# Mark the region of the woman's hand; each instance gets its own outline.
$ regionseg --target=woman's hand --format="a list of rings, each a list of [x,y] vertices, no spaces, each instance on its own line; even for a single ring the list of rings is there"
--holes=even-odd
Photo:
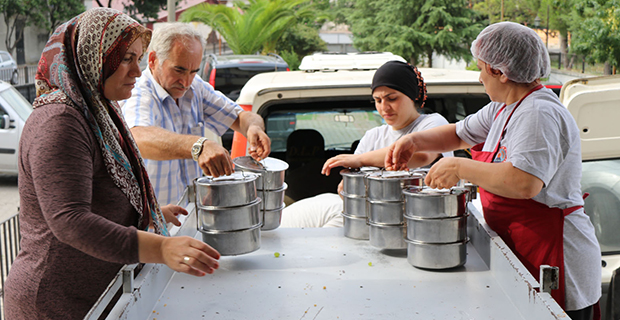
[[[460,179],[458,172],[460,163],[463,158],[453,157],[447,157],[441,159],[431,167],[425,179],[425,183],[428,187],[441,189],[445,188],[450,188],[456,185]]]
[[[359,155],[349,154],[341,154],[331,158],[326,161],[322,169],[321,173],[327,176],[329,176],[331,169],[340,166],[352,168],[358,168],[364,165],[361,163]]]
[[[385,159],[384,167],[388,170],[396,171],[401,170],[408,170],[407,164],[410,160],[417,149],[410,134],[402,137],[391,145],[388,149]]]
[[[175,271],[181,272],[196,276],[203,276],[206,274],[212,274],[219,266],[219,262],[220,254],[214,249],[205,243],[190,237],[184,236],[182,237],[166,237],[161,244],[161,253],[163,258],[163,262],[169,267]]]
[[[177,217],[180,214],[184,215],[188,215],[188,212],[183,208],[179,206],[171,204],[161,207],[161,210],[166,222],[170,222],[174,225],[177,226],[181,226],[181,224]]]

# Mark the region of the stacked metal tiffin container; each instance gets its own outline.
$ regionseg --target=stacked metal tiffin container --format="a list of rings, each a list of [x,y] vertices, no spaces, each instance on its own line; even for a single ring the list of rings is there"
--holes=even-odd
[[[368,216],[367,211],[366,191],[367,187],[366,185],[367,181],[366,177],[378,168],[369,168],[351,169],[344,169],[339,172],[343,178],[343,190],[341,194],[343,198],[343,223],[344,235],[349,238],[360,240],[369,240],[369,227],[367,223]]]
[[[262,200],[260,209],[261,211],[263,224],[261,229],[264,231],[276,229],[280,226],[282,213],[285,206],[284,202],[285,192],[288,185],[284,182],[285,176],[285,172],[289,167],[287,163],[278,159],[269,157],[264,159],[259,162],[248,156],[234,158],[235,170],[245,172],[258,174],[259,176],[256,182],[257,194]]]
[[[469,198],[469,191],[464,188],[440,189],[433,189],[426,187],[408,187],[403,192],[405,199],[405,216],[407,228],[406,237],[408,262],[415,267],[427,269],[444,269],[457,267],[466,263],[467,225],[467,209],[466,205]]]
[[[403,249],[408,246],[404,240],[406,228],[404,217],[404,210],[403,189],[412,186],[420,187],[423,183],[423,174],[413,171],[379,171],[367,175],[367,193],[369,236],[369,241],[371,245],[380,249]]]
[[[260,209],[262,201],[257,196],[255,183],[260,176],[252,173],[234,172],[233,174],[216,178],[210,176],[198,178],[194,180],[196,195],[197,228],[202,234],[203,241],[219,251],[220,255],[237,255],[252,252],[260,248],[260,229],[262,225],[262,217]]]

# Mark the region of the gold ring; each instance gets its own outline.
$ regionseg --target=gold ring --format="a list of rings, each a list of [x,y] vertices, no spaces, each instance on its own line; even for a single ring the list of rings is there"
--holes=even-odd
[[[189,262],[190,258],[191,257],[185,256],[183,259],[184,262],[187,263]]]

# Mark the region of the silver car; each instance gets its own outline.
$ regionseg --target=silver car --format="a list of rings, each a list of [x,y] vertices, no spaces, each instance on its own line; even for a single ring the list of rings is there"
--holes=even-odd
[[[0,80],[6,81],[12,84],[18,84],[18,78],[19,74],[18,73],[17,64],[10,54],[5,51],[0,51]]]

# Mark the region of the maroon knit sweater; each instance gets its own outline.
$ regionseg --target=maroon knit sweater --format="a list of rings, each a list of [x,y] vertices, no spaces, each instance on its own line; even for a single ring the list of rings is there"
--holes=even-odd
[[[29,118],[22,134],[20,144],[19,174],[21,250],[9,273],[4,289],[5,312],[8,320],[19,319],[82,319],[116,274],[124,264],[138,262],[137,222],[138,216],[126,197],[114,183],[107,171],[96,138],[82,115],[73,108],[62,105],[49,105],[35,109]]]

